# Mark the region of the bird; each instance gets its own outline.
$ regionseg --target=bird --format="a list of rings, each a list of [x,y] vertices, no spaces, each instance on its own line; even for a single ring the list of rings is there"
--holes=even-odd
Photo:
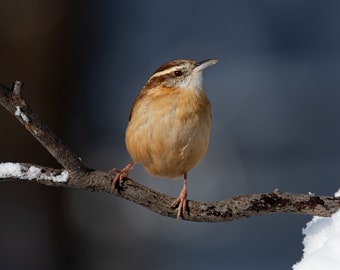
[[[186,59],[176,59],[165,63],[154,72],[145,84],[132,104],[125,136],[126,148],[133,161],[121,170],[113,170],[116,174],[112,182],[113,190],[117,183],[128,177],[130,169],[137,163],[142,164],[147,172],[155,177],[176,178],[183,177],[183,186],[178,198],[169,206],[177,208],[177,220],[183,217],[183,213],[187,208],[187,174],[205,155],[208,148],[212,119],[210,102],[204,90],[202,73],[204,69],[217,63],[218,59],[209,59],[198,62]]]

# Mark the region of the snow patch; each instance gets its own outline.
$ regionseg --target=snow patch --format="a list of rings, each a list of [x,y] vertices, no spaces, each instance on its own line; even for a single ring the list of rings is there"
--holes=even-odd
[[[301,232],[305,235],[303,242],[304,248],[304,252],[302,260],[293,266],[293,270],[318,270],[322,269],[333,270],[339,270],[340,264],[340,210],[330,217],[314,217]],[[340,190],[334,195],[338,198],[340,194]]]
[[[40,168],[33,166],[26,166],[19,163],[14,163],[8,162],[6,163],[0,163],[0,178],[14,178],[30,180],[34,179],[41,180],[50,180],[54,182],[67,182],[69,175],[69,173],[65,170],[63,170],[59,173],[55,175],[50,172],[43,172]]]
[[[16,106],[15,116],[16,116],[20,117],[23,121],[28,123],[29,122],[29,118],[22,112],[20,106]]]

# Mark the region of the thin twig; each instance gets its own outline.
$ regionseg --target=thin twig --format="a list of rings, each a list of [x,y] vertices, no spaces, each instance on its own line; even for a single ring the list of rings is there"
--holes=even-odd
[[[89,170],[71,150],[40,118],[25,101],[22,96],[23,84],[17,80],[14,84],[13,89],[9,89],[0,83],[0,102],[9,112],[17,118],[20,122],[32,135],[35,139],[39,141],[50,154],[67,170],[72,171],[85,172]]]

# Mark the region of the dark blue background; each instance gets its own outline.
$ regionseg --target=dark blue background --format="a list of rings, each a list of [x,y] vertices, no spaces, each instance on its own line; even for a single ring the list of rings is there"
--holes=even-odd
[[[152,72],[165,62],[177,58],[196,59],[219,58],[218,64],[206,70],[204,75],[207,94],[213,106],[213,122],[210,147],[204,160],[189,173],[189,200],[214,201],[241,194],[269,192],[277,188],[283,191],[302,193],[312,192],[321,195],[332,195],[339,188],[340,160],[339,148],[340,62],[340,1],[270,1],[266,0],[222,1],[189,0],[185,1],[66,1],[17,1],[3,0],[0,4],[1,32],[0,57],[0,81],[8,85],[16,79],[25,81],[25,97],[51,128],[55,130],[90,167],[103,170],[124,167],[130,160],[124,146],[124,134],[131,103]],[[288,269],[302,257],[302,228],[311,217],[287,214],[276,214],[217,224],[182,222],[160,216],[124,200],[105,194],[74,190],[64,190],[23,183],[0,183],[0,269],[7,269],[178,269]],[[56,166],[53,160],[5,111],[0,110],[1,125],[5,131],[0,134],[0,161],[23,161]],[[145,185],[176,197],[182,187],[182,181],[153,178],[136,165],[130,176]]]

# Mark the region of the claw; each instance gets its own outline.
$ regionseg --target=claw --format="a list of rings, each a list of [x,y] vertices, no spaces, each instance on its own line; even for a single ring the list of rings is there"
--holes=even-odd
[[[176,207],[178,204],[177,211],[177,222],[182,216],[183,218],[183,214],[187,209],[187,175],[185,172],[184,176],[184,180],[183,187],[180,193],[178,198],[171,204],[171,207]]]
[[[113,193],[114,189],[116,189],[118,183],[119,187],[123,182],[125,177],[126,178],[127,178],[129,174],[130,169],[131,170],[135,163],[133,162],[131,162],[121,170],[114,169],[110,171],[116,174],[112,182],[111,189],[111,193]]]

